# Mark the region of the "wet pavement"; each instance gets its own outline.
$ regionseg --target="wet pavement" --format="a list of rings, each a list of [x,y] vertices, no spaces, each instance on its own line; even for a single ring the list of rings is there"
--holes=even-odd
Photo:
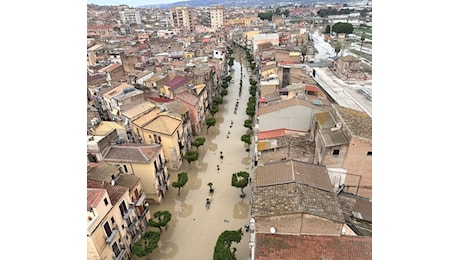
[[[239,92],[241,73],[241,66],[235,53],[235,63],[231,75],[235,83],[229,83],[228,95],[224,97],[224,102],[219,107],[219,112],[215,115],[216,124],[207,131],[205,126],[199,136],[206,138],[206,142],[199,149],[199,159],[189,164],[185,159],[179,171],[169,171],[172,183],[177,180],[177,173],[184,171],[188,173],[188,181],[179,194],[177,189],[170,187],[166,196],[160,204],[150,202],[151,214],[160,210],[167,210],[172,213],[172,218],[168,225],[168,229],[163,231],[160,238],[159,247],[152,252],[149,259],[173,259],[202,260],[213,259],[214,248],[219,235],[226,230],[237,230],[242,227],[243,233],[241,242],[232,246],[237,248],[236,255],[238,260],[245,260],[249,258],[249,233],[245,232],[244,225],[249,224],[249,215],[250,183],[244,190],[246,197],[240,199],[241,189],[231,186],[231,174],[241,171],[248,171],[252,177],[251,156],[246,150],[247,145],[240,140],[241,136],[248,133],[248,129],[244,127],[244,122],[248,117],[245,112],[249,95],[249,72],[243,67],[243,87],[240,97]],[[214,194],[209,194],[209,182],[213,182]],[[205,207],[207,197],[211,202],[209,208]],[[235,105],[239,101],[236,115],[234,112]],[[148,230],[159,231],[155,227]],[[134,256],[133,259],[140,259]]]

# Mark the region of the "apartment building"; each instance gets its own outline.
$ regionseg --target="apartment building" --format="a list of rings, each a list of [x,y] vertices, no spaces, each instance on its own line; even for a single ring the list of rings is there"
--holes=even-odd
[[[189,7],[185,6],[178,6],[180,7],[175,7],[171,8],[170,13],[170,17],[171,23],[173,27],[179,29],[183,32],[194,32],[195,28],[195,19],[193,11],[193,9]]]
[[[210,27],[213,29],[219,29],[223,27],[224,23],[225,7],[223,6],[217,5],[219,6],[213,6],[209,8],[210,15],[209,13],[210,21]]]
[[[125,8],[119,11],[120,19],[121,23],[124,24],[142,24],[139,10],[137,10],[133,8]]]

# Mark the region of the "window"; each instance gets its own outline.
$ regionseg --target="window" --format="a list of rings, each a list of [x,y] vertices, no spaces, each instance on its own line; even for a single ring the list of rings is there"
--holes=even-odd
[[[339,149],[334,149],[333,151],[333,155],[339,155]]]
[[[108,201],[107,198],[104,198],[105,207],[106,206],[108,205]]]
[[[112,224],[115,224],[115,221],[113,217],[111,217],[111,220]]]
[[[121,214],[122,215],[123,215],[128,211],[126,205],[124,201],[122,201],[119,206],[119,207]]]
[[[120,253],[120,250],[116,241],[112,246],[113,253],[114,253],[116,257],[118,257]]]
[[[111,233],[112,235],[112,230],[108,222],[105,222],[105,224],[103,226],[105,232],[107,236],[107,238],[110,237]]]
[[[124,171],[127,173],[128,173],[128,169],[126,164],[124,164],[123,167],[124,167]]]
[[[367,154],[367,156],[372,156],[372,151],[368,151]]]

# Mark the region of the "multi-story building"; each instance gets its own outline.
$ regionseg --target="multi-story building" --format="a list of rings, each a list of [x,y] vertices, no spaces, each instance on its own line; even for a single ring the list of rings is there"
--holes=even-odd
[[[179,28],[184,32],[194,32],[195,28],[195,20],[192,8],[184,6],[178,6],[180,7],[175,7],[171,8],[170,13],[170,17],[171,23],[174,28]]]
[[[222,28],[224,24],[224,20],[225,8],[224,6],[213,6],[209,8],[210,15],[210,27],[213,29],[218,29]]]
[[[341,175],[345,180],[344,191],[355,191],[359,195],[368,198],[372,198],[372,119],[367,113],[344,107],[333,104],[330,112],[325,112],[314,114],[311,132],[313,136],[316,146],[314,163],[326,166],[330,168],[342,168],[346,171],[346,175]]]
[[[120,167],[123,173],[135,175],[140,178],[142,186],[146,194],[146,199],[154,200],[159,203],[166,194],[169,188],[170,177],[166,167],[165,168],[166,161],[162,146],[158,144],[123,144],[121,145],[111,145],[103,155],[102,163],[103,162]]]
[[[139,10],[137,10],[133,8],[125,8],[119,11],[120,19],[122,24],[142,24]]]

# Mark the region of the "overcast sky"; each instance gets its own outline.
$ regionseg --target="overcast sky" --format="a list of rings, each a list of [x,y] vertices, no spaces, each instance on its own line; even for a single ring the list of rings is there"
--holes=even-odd
[[[150,5],[165,4],[177,2],[182,1],[186,1],[184,0],[87,0],[88,5],[89,4],[106,5],[121,5],[125,4],[131,7],[135,7],[139,6]]]

